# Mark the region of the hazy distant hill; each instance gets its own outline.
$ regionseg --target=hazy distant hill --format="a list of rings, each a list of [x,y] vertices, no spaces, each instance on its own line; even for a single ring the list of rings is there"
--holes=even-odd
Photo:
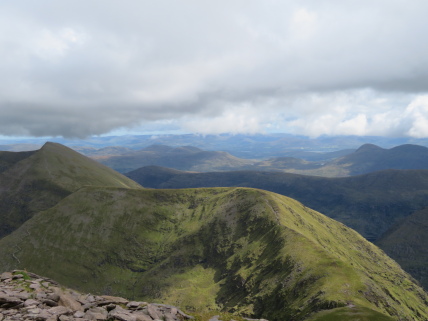
[[[225,151],[237,157],[251,159],[265,159],[275,157],[292,157],[304,159],[310,161],[325,161],[325,158],[319,159],[320,153],[326,153],[349,149],[356,149],[365,143],[369,143],[388,148],[404,144],[414,144],[428,146],[428,140],[405,137],[399,138],[368,136],[323,136],[316,138],[280,133],[264,134],[246,135],[242,134],[200,135],[194,134],[172,135],[136,135],[114,136],[97,136],[79,140],[72,139],[56,138],[54,141],[70,147],[80,146],[91,147],[97,149],[112,146],[126,147],[135,150],[140,150],[154,144],[166,145],[175,147],[184,146],[194,146],[204,150],[215,151]],[[28,143],[40,146],[44,143],[43,138],[33,138],[31,139],[16,139],[0,140],[0,144],[19,144]],[[314,160],[308,152],[316,152]],[[0,145],[0,150],[10,150],[1,148],[5,145]],[[13,149],[19,152],[20,149]]]
[[[126,154],[134,152],[135,151],[129,148],[118,146],[108,146],[110,147],[105,147],[97,149],[92,147],[73,147],[73,150],[90,157],[97,156],[115,156],[126,155]]]
[[[365,144],[355,151],[332,160],[312,162],[299,159],[279,158],[273,158],[263,162],[257,163],[260,169],[274,170],[275,169],[292,173],[328,177],[342,177],[359,175],[387,169],[428,169],[428,148],[416,145],[402,145],[389,149],[384,149],[372,144]]]
[[[319,162],[323,162],[330,161],[337,158],[353,153],[357,149],[345,149],[329,152],[320,152],[306,151],[296,150],[286,151],[282,152],[281,157],[289,157],[301,159],[307,161]]]
[[[89,148],[78,149],[92,158],[122,173],[128,172],[144,166],[161,166],[180,170],[200,172],[244,170],[269,171],[277,171],[323,177],[344,177],[358,175],[386,169],[428,169],[428,148],[415,145],[401,145],[387,150],[374,145],[367,144],[354,151],[350,150],[325,153],[291,152],[286,152],[282,154],[305,156],[313,160],[311,161],[290,156],[270,158],[266,160],[258,160],[240,159],[225,152],[213,151],[207,151],[191,146],[174,147],[163,145],[153,145],[138,151],[133,151],[127,148],[115,147],[104,148],[97,150]]]
[[[349,175],[357,175],[387,169],[428,169],[428,148],[423,146],[413,145],[402,145],[389,149],[384,149],[375,145],[367,144],[362,146],[356,151],[332,162],[332,164],[342,167],[349,172]]]
[[[94,293],[109,293],[130,298],[172,304],[190,311],[227,311],[270,320],[355,320],[355,314],[364,320],[428,320],[428,297],[399,266],[375,246],[347,227],[316,212],[289,198],[265,191],[239,188],[172,190],[154,190],[96,187],[86,187],[72,194],[47,211],[38,213],[12,234],[0,240],[0,270],[10,270],[16,267],[23,267],[56,279],[63,284]]]
[[[117,156],[91,156],[96,160],[122,173],[130,171],[143,166],[154,165],[176,168],[182,170],[199,171],[222,170],[228,170],[241,168],[252,163],[250,160],[240,159],[225,152],[215,151],[205,151],[195,147],[189,146],[173,147],[162,145],[152,145],[142,150],[129,152],[123,155]]]
[[[0,238],[14,230],[38,211],[49,208],[66,196],[84,186],[90,185],[101,186],[131,187],[138,188],[138,184],[111,169],[64,146],[54,143],[46,143],[40,150],[32,152],[22,152],[18,153],[6,152],[0,152]]]

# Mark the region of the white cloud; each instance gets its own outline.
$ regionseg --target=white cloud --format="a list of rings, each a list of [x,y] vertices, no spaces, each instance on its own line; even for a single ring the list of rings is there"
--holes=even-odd
[[[310,40],[315,34],[317,30],[317,15],[316,13],[305,8],[298,8],[293,14],[291,18],[290,25],[290,30],[293,38],[295,38],[298,40]]]
[[[84,136],[143,125],[154,131],[180,128],[204,133],[285,131],[315,136],[323,134],[394,135],[428,136],[426,121],[428,117],[423,98],[428,91],[428,44],[424,40],[428,31],[428,2],[418,1],[410,4],[399,1],[334,1],[250,1],[238,0],[207,2],[193,0],[178,3],[170,0],[121,2],[109,0],[84,1],[79,0],[54,2],[49,0],[25,1],[0,3],[0,29],[9,31],[0,34],[0,135],[53,135]]]
[[[414,137],[420,138],[424,137],[428,137],[428,95],[422,95],[424,96],[419,96],[410,103],[407,107],[403,116],[410,120],[411,126],[407,133],[409,136]]]
[[[225,110],[218,116],[192,119],[183,121],[183,127],[187,130],[201,134],[219,134],[228,132],[229,133],[237,134],[239,133],[252,134],[264,132],[264,130],[269,124],[269,115],[262,116],[259,110],[253,106],[245,104],[242,104],[238,106],[232,106]]]
[[[64,56],[73,46],[78,45],[82,45],[85,41],[86,36],[82,33],[77,32],[71,28],[67,27],[57,31],[53,31],[46,29],[42,30],[35,35],[35,39],[31,45],[36,55],[43,59],[49,60],[51,61]]]

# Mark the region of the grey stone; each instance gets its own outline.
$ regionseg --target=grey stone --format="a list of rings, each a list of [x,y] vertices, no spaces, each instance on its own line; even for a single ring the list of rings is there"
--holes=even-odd
[[[83,318],[85,314],[85,312],[81,311],[76,311],[73,315],[74,318]]]
[[[72,311],[68,308],[63,306],[56,306],[58,307],[53,307],[47,310],[50,314],[55,315],[56,315],[71,314]]]
[[[136,320],[137,321],[152,321],[152,318],[146,314],[141,312],[135,312],[134,311],[133,316],[135,316]]]
[[[27,312],[31,314],[40,314],[41,310],[40,308],[30,308],[32,309],[28,309]]]
[[[148,304],[147,302],[129,301],[123,298],[112,296],[103,296],[83,295],[69,289],[60,288],[56,282],[51,280],[45,282],[46,279],[32,273],[27,272],[31,279],[25,281],[28,286],[32,287],[37,291],[28,293],[22,285],[22,278],[18,277],[13,280],[10,278],[11,272],[0,274],[0,321],[13,321],[17,320],[38,321],[102,321],[110,319],[118,321],[150,321],[154,320],[167,321],[180,321],[192,318],[173,306],[161,304]],[[121,307],[126,305],[126,308]]]
[[[43,299],[42,302],[43,303],[47,305],[48,306],[53,307],[58,306],[58,303],[55,301],[48,299]]]
[[[16,307],[21,306],[23,305],[21,300],[18,298],[17,298],[0,293],[0,307],[2,307],[8,309]]]
[[[0,280],[3,281],[3,280],[12,279],[13,276],[12,273],[8,272],[3,272],[0,276]]]
[[[108,317],[111,318],[115,318],[121,321],[137,321],[136,316],[133,315],[128,311],[122,308],[118,307],[115,308],[115,309],[109,312]]]
[[[158,316],[158,312],[156,308],[153,304],[148,304],[147,309],[148,313],[152,319],[160,319],[159,314]]]
[[[146,306],[149,303],[145,302],[135,301],[131,301],[125,306],[129,307],[127,308],[136,309],[140,307]]]
[[[24,302],[24,306],[28,307],[33,305],[36,306],[40,304],[40,302],[36,300],[32,299],[28,299]]]
[[[63,294],[60,294],[60,298],[58,302],[59,305],[62,305],[73,310],[82,310],[82,305],[71,295],[65,293],[61,293]]]
[[[108,312],[104,309],[100,307],[96,307],[92,308],[87,311],[86,312],[84,317],[87,319],[92,320],[107,320],[108,314]]]
[[[106,304],[112,303],[117,304],[124,304],[124,305],[128,304],[129,301],[125,299],[120,297],[110,296],[101,296],[101,298],[105,300],[105,301],[102,303],[107,302]]]

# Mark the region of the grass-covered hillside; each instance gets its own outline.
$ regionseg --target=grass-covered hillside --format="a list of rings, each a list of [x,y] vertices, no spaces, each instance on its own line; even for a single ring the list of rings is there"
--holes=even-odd
[[[354,177],[334,178],[327,178],[275,172],[243,171],[226,172],[194,173],[180,171],[157,167],[146,167],[126,174],[129,177],[146,187],[153,188],[185,188],[208,187],[230,187],[237,186],[263,189],[291,197],[314,209],[351,227],[372,241],[379,239],[392,225],[417,210],[428,207],[428,170],[394,170],[382,171]]]
[[[48,209],[64,197],[84,186],[109,186],[139,188],[140,185],[109,168],[94,161],[62,145],[54,143],[46,143],[40,150],[29,152],[0,152],[0,238],[14,230],[38,211]]]
[[[87,187],[70,195],[49,210],[38,213],[13,233],[0,241],[0,270],[24,268],[56,279],[64,285],[95,293],[113,294],[131,298],[173,304],[192,313],[214,314],[221,310],[237,314],[277,320],[358,320],[359,315],[368,320],[428,320],[428,296],[397,264],[376,247],[351,229],[308,208],[295,200],[265,191],[241,188],[228,188],[165,190]]]
[[[369,240],[375,242],[390,255],[420,282],[428,290],[428,258],[427,249],[428,239],[425,230],[427,225],[426,221],[427,215],[423,216],[426,211],[412,216],[414,212],[428,208],[428,170],[395,170],[381,171],[359,176],[340,178],[325,178],[283,173],[241,171],[235,172],[191,173],[157,167],[145,167],[127,174],[131,178],[147,187],[156,188],[184,188],[230,186],[243,186],[264,189],[294,198],[306,205],[342,222],[356,230]],[[402,228],[398,229],[394,226],[401,223]],[[376,242],[383,237],[383,241]]]
[[[396,260],[399,261],[401,266],[417,278],[426,289],[428,289],[428,208],[416,212],[392,228],[390,232],[385,235],[378,243],[385,251],[389,255]]]

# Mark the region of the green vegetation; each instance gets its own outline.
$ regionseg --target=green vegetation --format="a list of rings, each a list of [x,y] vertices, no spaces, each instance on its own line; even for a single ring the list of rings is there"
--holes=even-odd
[[[190,173],[156,167],[146,167],[127,175],[147,188],[182,188],[242,186],[263,189],[291,197],[314,209],[351,227],[370,240],[376,240],[393,225],[412,213],[416,210],[428,207],[428,170],[392,170],[373,173],[359,176],[342,178],[326,178],[282,173],[247,171],[200,173]]]
[[[33,152],[26,152],[18,153],[0,152],[0,165],[4,170],[0,172],[0,238],[8,234],[17,228],[36,213],[49,208],[68,195],[86,185],[99,186],[110,186],[134,188],[141,188],[141,186],[111,169],[100,164],[62,145],[53,143],[46,143],[40,150]]]
[[[24,152],[16,152],[0,151],[0,173],[1,173],[5,171],[18,162],[30,156],[34,153],[34,151]]]
[[[244,171],[238,172],[189,173],[158,167],[145,167],[128,175],[148,188],[176,188],[230,186],[243,186],[263,189],[291,197],[316,210],[351,227],[382,248],[428,290],[428,255],[426,241],[427,214],[411,214],[428,207],[428,170],[394,170],[382,171],[359,176],[340,178],[327,178],[281,173]],[[403,224],[400,232],[392,233],[397,229],[395,224]]]
[[[340,321],[344,320],[351,321],[391,321],[396,320],[393,318],[367,308],[357,307],[345,307],[319,312],[307,320],[310,321]]]
[[[14,232],[0,241],[0,269],[25,268],[55,279],[63,284],[84,291],[113,294],[135,299],[173,304],[198,315],[214,315],[224,312],[234,315],[263,317],[272,320],[305,320],[316,312],[354,305],[359,309],[402,320],[427,319],[427,296],[394,261],[351,229],[320,214],[287,197],[259,190],[236,188],[223,188],[176,190],[151,190],[116,188],[86,187],[72,194],[47,211],[40,212]]]
[[[389,255],[396,260],[399,261],[401,266],[413,276],[423,285],[425,289],[428,289],[428,231],[428,208],[424,209],[425,210],[418,211],[406,218],[401,222],[392,228],[391,231],[378,241],[378,245]]]

